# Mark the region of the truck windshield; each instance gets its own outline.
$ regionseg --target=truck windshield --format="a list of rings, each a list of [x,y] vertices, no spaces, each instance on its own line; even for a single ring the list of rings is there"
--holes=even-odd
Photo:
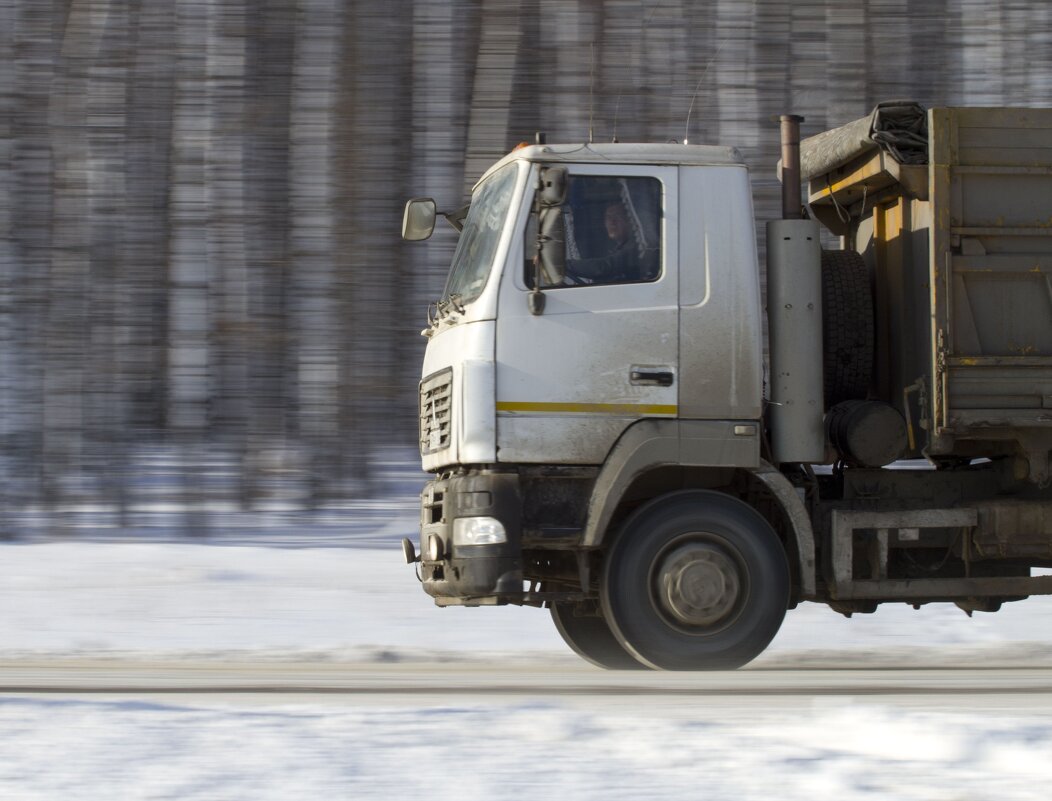
[[[473,195],[470,206],[453,260],[443,299],[453,301],[454,305],[471,303],[481,294],[491,270],[494,256],[511,202],[518,172],[516,164],[509,164],[491,176],[477,188]]]

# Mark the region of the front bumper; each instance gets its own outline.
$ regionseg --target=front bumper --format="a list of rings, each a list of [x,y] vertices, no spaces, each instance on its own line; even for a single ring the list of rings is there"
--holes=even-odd
[[[522,498],[517,474],[482,471],[429,481],[421,494],[421,577],[424,589],[440,605],[468,605],[501,604],[523,595],[523,565],[521,543]],[[506,541],[488,544],[460,545],[454,543],[453,526],[456,518],[493,518],[503,525]]]

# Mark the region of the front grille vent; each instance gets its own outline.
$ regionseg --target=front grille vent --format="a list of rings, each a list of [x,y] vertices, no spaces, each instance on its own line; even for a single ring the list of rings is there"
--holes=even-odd
[[[420,385],[420,454],[434,453],[449,448],[452,428],[452,369],[446,369],[423,380]]]

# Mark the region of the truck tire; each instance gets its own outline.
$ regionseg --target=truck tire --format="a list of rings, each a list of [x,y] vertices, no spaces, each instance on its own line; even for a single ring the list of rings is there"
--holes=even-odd
[[[605,563],[600,586],[601,605],[615,637],[625,650],[643,664],[663,670],[713,670],[738,668],[761,653],[778,631],[787,609],[789,596],[789,571],[785,551],[770,525],[757,512],[738,499],[713,491],[684,490],[663,496],[643,505],[626,521]]]
[[[597,614],[589,616],[577,614],[573,603],[551,603],[550,608],[551,615],[559,633],[572,650],[587,661],[601,668],[613,670],[643,670],[647,668],[628,653],[619,643],[605,620],[597,610]]]
[[[821,258],[823,321],[824,395],[827,410],[842,401],[867,398],[874,364],[874,316],[872,292],[868,269],[860,255],[853,251],[823,251]]]

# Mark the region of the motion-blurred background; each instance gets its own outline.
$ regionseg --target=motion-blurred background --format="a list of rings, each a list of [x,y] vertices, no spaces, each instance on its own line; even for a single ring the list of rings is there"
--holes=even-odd
[[[403,201],[428,194],[451,210],[489,163],[540,129],[553,141],[670,139],[737,145],[752,167],[758,219],[776,215],[776,113],[803,114],[805,135],[863,116],[880,100],[903,98],[929,105],[1051,105],[1052,101],[1052,6],[1043,0],[648,0],[74,0],[0,0],[0,536],[74,534],[82,528],[203,534],[218,528],[215,510],[305,513],[375,497],[412,498],[416,434],[416,384],[427,303],[438,297],[456,237],[447,229],[425,246],[405,247],[398,237]]]

